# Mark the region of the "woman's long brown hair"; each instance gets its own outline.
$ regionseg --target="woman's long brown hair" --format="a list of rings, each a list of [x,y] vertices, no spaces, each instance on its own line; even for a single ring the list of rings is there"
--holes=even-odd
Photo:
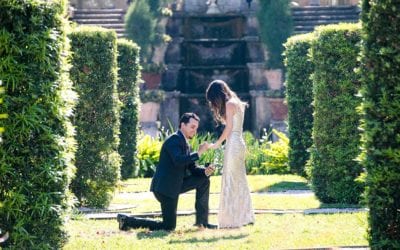
[[[226,118],[226,103],[229,99],[234,98],[239,100],[239,99],[235,93],[230,89],[226,82],[225,82],[221,80],[213,80],[209,85],[206,91],[206,98],[209,103],[210,107],[213,112],[215,120],[220,122],[224,122]]]

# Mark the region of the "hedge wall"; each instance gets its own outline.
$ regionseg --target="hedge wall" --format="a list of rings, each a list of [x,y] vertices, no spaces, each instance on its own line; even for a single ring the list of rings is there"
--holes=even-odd
[[[357,75],[354,71],[358,65],[357,58],[359,52],[360,34],[359,24],[342,24],[336,25],[322,26],[315,31],[316,38],[311,47],[311,60],[314,65],[313,82],[314,108],[313,143],[311,154],[311,179],[314,190],[318,198],[325,203],[358,203],[364,187],[355,180],[360,174],[362,170],[361,165],[355,160],[360,152],[360,133],[358,129],[360,117],[356,110],[361,100],[355,96],[360,88],[360,82]]]
[[[120,142],[118,150],[122,158],[121,171],[121,178],[126,179],[132,177],[137,176],[138,170],[137,146],[139,118],[139,105],[140,103],[138,81],[140,77],[139,52],[140,48],[132,42],[124,39],[119,39],[117,43],[118,49],[118,64],[119,68],[118,73],[119,77],[118,82],[118,91],[120,100],[122,104],[120,120]]]
[[[4,131],[4,127],[3,127],[4,125],[1,119],[4,119],[8,117],[7,114],[3,113],[0,113],[0,144],[2,140],[2,137],[1,136]],[[3,88],[5,87],[1,87],[2,85],[2,80],[0,80],[0,102],[0,106],[3,102],[3,98],[1,98],[2,97],[3,97],[5,89]]]
[[[3,121],[5,129],[0,150],[0,229],[8,231],[10,236],[6,246],[15,249],[61,249],[66,240],[66,234],[63,225],[70,203],[68,188],[74,167],[72,162],[75,150],[73,135],[74,131],[69,119],[77,95],[71,89],[72,85],[68,78],[68,50],[66,39],[65,3],[61,1],[16,0],[12,1],[0,1],[0,76],[7,94],[1,107],[1,113],[8,113],[9,117]]]
[[[77,132],[78,149],[76,156],[76,164],[77,170],[76,177],[72,183],[72,189],[82,206],[99,207],[104,207],[108,205],[111,198],[111,194],[119,178],[121,160],[117,151],[119,142],[119,102],[117,92],[117,37],[114,31],[96,27],[81,26],[71,33],[71,44],[73,55],[72,61],[71,76],[75,88],[80,97],[74,122]]]
[[[400,122],[400,49],[399,45],[400,9],[398,1],[379,0],[364,0],[362,6],[363,36],[364,44],[362,52],[362,63],[361,72],[362,77],[363,119],[362,123],[363,131],[363,144],[362,163],[368,172],[366,180],[367,188],[367,197],[369,209],[369,241],[372,249],[400,249]]]
[[[285,45],[285,51],[286,81],[286,98],[288,106],[289,147],[289,165],[292,172],[305,176],[305,167],[306,163],[309,159],[309,149],[312,144],[313,110],[312,104],[313,98],[312,87],[312,81],[310,77],[313,71],[313,67],[308,57],[308,52],[314,37],[312,33],[308,34],[298,35],[289,38]]]

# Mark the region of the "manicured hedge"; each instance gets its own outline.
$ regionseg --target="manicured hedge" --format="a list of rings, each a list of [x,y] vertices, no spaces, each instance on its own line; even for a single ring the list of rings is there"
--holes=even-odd
[[[309,159],[309,149],[312,144],[313,110],[312,103],[313,99],[312,86],[312,81],[310,77],[313,71],[313,66],[308,57],[309,49],[314,38],[313,33],[308,34],[298,35],[289,38],[285,45],[286,50],[284,54],[285,58],[286,74],[286,97],[288,108],[289,145],[289,165],[292,172],[305,176],[305,167],[306,163]]]
[[[400,6],[398,1],[379,0],[364,0],[362,6],[363,37],[364,43],[362,51],[362,62],[361,73],[362,79],[363,115],[362,125],[363,131],[363,151],[361,155],[362,163],[368,172],[366,180],[367,188],[367,197],[369,209],[369,240],[371,249],[400,249],[400,46],[399,30],[400,24]]]
[[[311,179],[314,190],[318,198],[325,203],[359,203],[360,195],[363,191],[363,186],[356,181],[362,171],[361,165],[355,160],[360,152],[360,142],[359,121],[360,117],[356,110],[362,99],[355,97],[360,88],[360,82],[355,70],[358,66],[357,57],[360,50],[360,29],[358,24],[342,24],[321,27],[316,30],[316,38],[311,47],[311,60],[314,65],[313,81],[314,109],[313,138],[313,144],[311,152]]]
[[[4,113],[0,113],[0,144],[2,140],[1,135],[4,131],[4,127],[2,126],[4,126],[1,119],[3,119],[7,118],[7,114]],[[2,83],[1,79],[0,82],[0,97],[2,97],[4,93],[5,90],[4,87],[1,87]],[[0,106],[3,102],[3,98],[0,98]],[[0,109],[1,111],[1,106]]]
[[[258,20],[260,27],[260,33],[261,39],[266,46],[268,50],[268,55],[267,66],[270,68],[283,68],[283,59],[282,54],[284,50],[283,44],[291,34],[293,29],[291,10],[289,5],[291,1],[287,0],[262,0],[264,1],[259,1],[260,7],[257,14]]]
[[[120,101],[122,102],[120,131],[120,142],[118,151],[122,158],[121,171],[121,178],[126,179],[132,177],[137,176],[139,163],[137,156],[138,125],[139,123],[139,103],[140,105],[138,81],[140,78],[139,51],[139,47],[131,41],[123,39],[119,39],[117,43],[118,49],[118,64],[119,68],[118,73],[119,77],[118,82],[118,90]]]
[[[73,162],[75,147],[73,136],[74,130],[70,122],[70,117],[77,95],[71,90],[72,85],[68,77],[66,31],[68,27],[64,18],[66,7],[64,1],[15,0],[13,1],[0,1],[0,74],[5,90],[4,102],[1,106],[1,113],[8,113],[8,118],[2,121],[5,128],[3,135],[3,142],[0,147],[0,229],[9,232],[10,237],[6,243],[9,249],[61,249],[66,240],[66,234],[63,225],[71,203],[68,188],[74,167]]]
[[[78,149],[76,156],[76,164],[77,170],[76,177],[72,183],[72,189],[82,206],[103,207],[108,205],[113,191],[120,175],[120,156],[117,151],[119,143],[119,102],[117,92],[117,37],[114,31],[96,27],[82,26],[71,32],[71,46],[73,54],[71,76],[75,88],[80,97],[74,122],[77,132]]]

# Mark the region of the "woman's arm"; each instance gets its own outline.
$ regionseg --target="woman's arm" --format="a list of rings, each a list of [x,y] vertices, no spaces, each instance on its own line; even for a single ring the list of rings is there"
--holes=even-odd
[[[230,101],[229,100],[226,104],[226,123],[223,132],[217,141],[213,144],[211,144],[210,148],[215,149],[216,149],[221,146],[221,144],[227,139],[230,134],[232,130],[233,124],[233,115],[235,114],[236,108],[236,104]]]

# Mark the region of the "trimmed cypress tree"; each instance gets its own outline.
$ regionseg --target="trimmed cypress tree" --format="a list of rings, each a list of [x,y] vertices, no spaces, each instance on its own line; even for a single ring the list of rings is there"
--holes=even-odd
[[[364,187],[356,180],[362,172],[362,166],[355,160],[360,152],[360,133],[358,129],[360,117],[356,110],[361,100],[355,96],[360,88],[360,82],[354,70],[358,66],[357,57],[359,53],[360,33],[359,24],[340,24],[319,27],[316,31],[316,38],[311,47],[311,59],[314,66],[313,80],[314,110],[313,135],[313,144],[311,152],[311,182],[317,197],[325,203],[358,203]]]
[[[10,115],[4,122],[3,142],[0,147],[0,229],[9,232],[10,237],[6,243],[8,248],[17,249],[60,249],[66,241],[66,233],[63,226],[70,204],[68,188],[74,167],[72,162],[75,150],[73,136],[74,130],[70,122],[70,117],[76,96],[68,76],[69,67],[67,62],[68,48],[66,37],[67,22],[64,18],[66,7],[64,1],[14,0],[16,1],[0,1],[0,76],[7,94],[1,107]]]
[[[132,40],[136,42],[141,49],[141,61],[146,63],[150,63],[152,54],[152,46],[155,41],[155,37],[156,33],[155,30],[157,22],[156,17],[151,7],[154,8],[155,6],[153,3],[155,1],[149,2],[148,1],[134,0],[130,5],[125,16],[125,27],[127,37]],[[152,4],[152,6],[148,5]]]
[[[137,144],[139,119],[138,119],[140,99],[139,98],[139,94],[138,81],[140,78],[139,51],[140,49],[137,45],[130,41],[125,39],[119,39],[117,43],[118,49],[118,64],[119,68],[118,91],[120,100],[122,104],[120,117],[120,142],[118,151],[122,158],[121,171],[121,176],[123,180],[137,175],[138,171]]]
[[[289,38],[285,45],[286,49],[284,55],[285,55],[286,77],[286,96],[288,107],[289,147],[289,165],[292,172],[305,176],[305,167],[306,163],[309,159],[309,149],[312,144],[313,111],[312,104],[313,99],[312,86],[312,81],[310,77],[313,71],[313,67],[308,57],[308,52],[314,37],[312,33],[308,34],[298,35]]]
[[[363,114],[362,127],[364,132],[362,136],[363,146],[363,151],[361,155],[362,163],[367,171],[366,183],[367,187],[367,200],[369,208],[369,240],[371,249],[400,249],[400,113],[400,49],[399,45],[400,7],[398,1],[379,0],[364,0],[362,7],[363,41],[361,73],[362,79]]]
[[[260,35],[263,42],[266,46],[268,50],[268,57],[267,66],[270,68],[283,68],[283,59],[282,54],[284,50],[283,44],[291,34],[293,29],[291,10],[289,5],[290,1],[288,0],[264,0],[259,2],[260,6],[257,16],[260,27]]]
[[[76,158],[77,173],[72,183],[72,189],[81,205],[93,207],[106,207],[109,203],[120,173],[120,157],[117,151],[119,142],[119,102],[117,92],[117,42],[116,32],[98,27],[81,26],[71,33],[71,44],[73,55],[72,61],[71,76],[75,89],[80,97],[74,122],[76,126],[78,147]]]

